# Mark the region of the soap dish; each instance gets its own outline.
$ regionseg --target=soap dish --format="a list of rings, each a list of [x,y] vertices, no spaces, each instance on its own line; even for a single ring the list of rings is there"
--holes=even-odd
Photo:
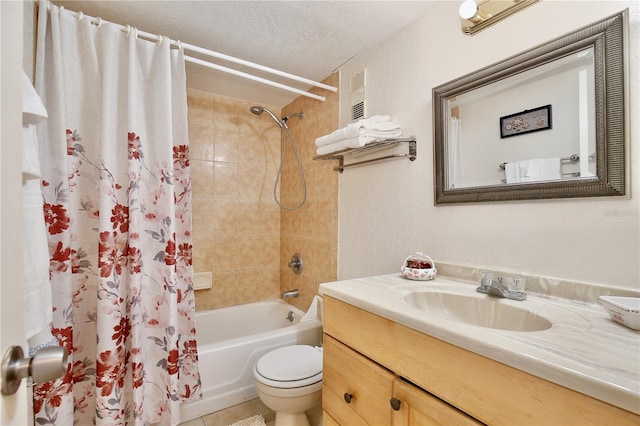
[[[617,322],[629,328],[636,330],[640,330],[640,298],[637,297],[600,296],[599,299],[601,303],[607,310],[611,318]]]
[[[402,275],[406,278],[421,281],[431,280],[435,278],[437,272],[433,261],[430,257],[419,252],[415,252],[406,258],[401,268]]]

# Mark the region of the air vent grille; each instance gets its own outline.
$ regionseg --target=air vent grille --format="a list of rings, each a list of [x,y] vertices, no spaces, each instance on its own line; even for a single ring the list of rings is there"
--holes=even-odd
[[[365,116],[364,111],[364,101],[351,106],[351,120],[357,120],[364,117]]]
[[[365,105],[365,70],[364,70],[352,76],[351,80],[350,89],[351,95],[350,99],[351,109],[351,121],[357,120],[366,116]]]
[[[351,93],[355,93],[362,89],[364,89],[365,83],[365,78],[364,71],[361,72],[353,76],[351,80],[351,87],[350,91]]]

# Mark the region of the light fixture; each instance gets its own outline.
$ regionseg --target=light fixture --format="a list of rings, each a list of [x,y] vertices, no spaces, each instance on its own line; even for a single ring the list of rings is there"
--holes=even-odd
[[[472,35],[490,26],[540,0],[464,0],[460,6],[459,11],[460,18],[462,19],[462,30],[465,34]]]

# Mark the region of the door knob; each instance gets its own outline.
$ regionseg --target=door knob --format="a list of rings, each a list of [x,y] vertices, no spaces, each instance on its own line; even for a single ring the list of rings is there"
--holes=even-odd
[[[2,395],[13,395],[18,389],[22,379],[31,376],[35,383],[42,383],[53,380],[62,376],[66,372],[68,355],[65,347],[58,346],[41,348],[33,357],[24,357],[23,349],[19,346],[12,346],[8,348],[3,357],[1,367],[2,382],[1,391]]]
[[[395,411],[399,411],[401,405],[401,401],[394,397],[393,396],[390,400],[390,404],[393,410]]]

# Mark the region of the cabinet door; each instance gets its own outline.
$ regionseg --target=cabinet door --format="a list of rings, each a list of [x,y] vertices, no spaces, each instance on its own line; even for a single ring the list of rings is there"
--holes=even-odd
[[[396,407],[393,412],[393,426],[412,426],[443,425],[449,426],[458,425],[480,425],[482,424],[461,411],[421,389],[401,379],[394,380],[394,397],[397,401],[391,405]],[[399,407],[396,411],[397,405],[399,401]]]
[[[322,426],[341,426],[325,411],[323,411]]]
[[[323,361],[323,407],[328,414],[341,425],[348,426],[357,424],[384,425],[391,424],[391,409],[389,402],[395,377],[392,373],[355,351],[329,336],[325,334],[324,338]]]

